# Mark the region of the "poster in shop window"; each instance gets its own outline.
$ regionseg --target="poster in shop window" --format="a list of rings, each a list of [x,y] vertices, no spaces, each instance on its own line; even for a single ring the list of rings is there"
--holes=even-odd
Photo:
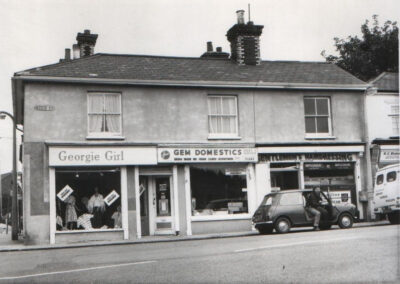
[[[119,194],[114,190],[111,192],[105,197],[104,202],[109,206],[113,203],[119,198]]]
[[[57,195],[58,198],[62,201],[63,201],[69,197],[71,195],[74,190],[68,185],[66,185]]]

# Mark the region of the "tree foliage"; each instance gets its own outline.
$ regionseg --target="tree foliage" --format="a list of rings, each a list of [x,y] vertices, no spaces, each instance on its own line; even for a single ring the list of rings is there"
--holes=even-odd
[[[378,15],[372,15],[373,21],[371,27],[368,20],[361,26],[362,38],[350,36],[345,39],[334,38],[336,50],[340,56],[330,55],[326,55],[324,50],[321,54],[327,61],[335,64],[362,80],[367,81],[385,71],[398,72],[398,55],[399,51],[398,38],[398,28],[396,22],[386,21],[382,27],[379,26]]]

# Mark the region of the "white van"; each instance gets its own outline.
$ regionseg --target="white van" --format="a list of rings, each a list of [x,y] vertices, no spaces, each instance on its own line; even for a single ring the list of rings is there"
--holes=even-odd
[[[374,193],[374,212],[378,219],[383,219],[386,215],[392,224],[400,224],[400,164],[393,165],[387,166],[377,171],[375,180]]]

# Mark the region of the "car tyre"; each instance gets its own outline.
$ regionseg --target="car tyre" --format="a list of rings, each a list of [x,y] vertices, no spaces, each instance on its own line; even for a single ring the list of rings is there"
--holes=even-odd
[[[260,232],[259,233],[264,235],[265,234],[271,234],[273,230],[273,227],[271,226],[261,226],[256,229]]]
[[[275,227],[276,232],[281,234],[289,232],[291,227],[291,223],[289,219],[285,217],[280,217],[275,223],[274,227]]]
[[[400,212],[395,212],[388,214],[388,218],[391,224],[400,224]]]
[[[340,215],[338,220],[338,224],[340,228],[345,229],[351,228],[353,225],[353,217],[348,213],[344,213]]]

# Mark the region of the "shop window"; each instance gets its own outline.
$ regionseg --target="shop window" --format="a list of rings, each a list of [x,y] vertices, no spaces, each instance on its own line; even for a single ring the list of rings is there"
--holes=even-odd
[[[331,124],[330,99],[325,97],[305,97],[304,100],[305,122],[305,127],[306,137],[332,136]]]
[[[191,166],[190,171],[192,198],[192,216],[203,215],[227,215],[244,213],[248,213],[247,189],[246,174],[246,167],[234,166],[227,166],[210,165],[206,166]]]
[[[229,138],[230,137],[238,137],[238,129],[237,106],[237,96],[208,96],[208,112],[209,132],[210,138],[215,137]]]
[[[304,183],[306,189],[311,189],[318,187],[327,195],[329,194],[333,204],[337,205],[349,203],[357,204],[356,195],[356,188],[354,172],[354,162],[331,162],[325,163],[304,163]]]
[[[90,169],[72,168],[66,169],[56,169],[56,215],[57,231],[85,230],[104,229],[117,229],[122,228],[121,195],[120,184],[120,170],[117,168],[96,168]]]
[[[99,136],[104,137],[121,136],[122,132],[121,107],[121,95],[117,93],[88,93],[88,128],[89,136]]]
[[[394,182],[396,179],[396,172],[394,171],[387,173],[387,177],[386,178],[387,182]]]
[[[383,184],[384,180],[384,175],[382,174],[380,175],[378,175],[376,180],[376,184],[378,185]]]
[[[288,193],[282,195],[280,201],[280,205],[303,205],[303,198],[301,193]]]

